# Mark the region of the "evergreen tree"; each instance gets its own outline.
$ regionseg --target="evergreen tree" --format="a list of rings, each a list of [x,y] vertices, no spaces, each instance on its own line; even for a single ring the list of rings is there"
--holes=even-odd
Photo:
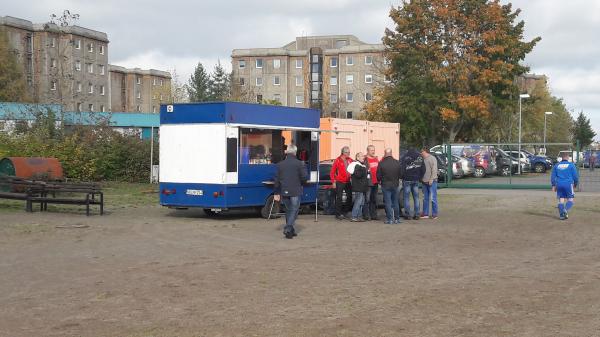
[[[578,116],[574,124],[573,133],[573,138],[574,142],[578,141],[580,146],[584,148],[588,147],[593,141],[593,139],[596,135],[591,126],[590,120],[583,113],[583,111],[581,111]]]
[[[22,65],[19,64],[15,55],[11,50],[10,44],[5,30],[0,28],[0,101],[15,102],[23,102],[28,100],[26,85],[23,76]]]
[[[188,94],[190,102],[204,102],[212,100],[211,93],[211,79],[201,62],[199,62],[189,80],[189,83],[187,87]]]
[[[210,91],[210,95],[213,100],[220,101],[225,101],[229,99],[230,95],[230,76],[224,69],[219,60],[212,74],[211,73]]]

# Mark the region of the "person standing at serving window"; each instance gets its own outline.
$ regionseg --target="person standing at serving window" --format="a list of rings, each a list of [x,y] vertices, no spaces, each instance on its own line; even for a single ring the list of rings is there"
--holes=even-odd
[[[285,207],[286,216],[285,214],[286,223],[283,232],[285,238],[290,239],[297,236],[294,225],[298,215],[300,204],[300,200],[303,193],[303,185],[308,181],[308,175],[305,164],[296,158],[297,147],[294,145],[290,145],[285,149],[286,158],[276,165],[276,172],[274,182],[274,200],[282,202]]]

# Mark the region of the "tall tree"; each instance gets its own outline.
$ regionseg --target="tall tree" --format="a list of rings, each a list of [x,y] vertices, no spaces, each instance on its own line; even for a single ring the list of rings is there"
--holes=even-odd
[[[23,65],[18,63],[16,56],[12,51],[6,31],[2,28],[0,28],[0,60],[2,60],[0,63],[0,101],[17,102],[24,102],[29,100],[26,88],[26,84],[23,75]]]
[[[173,103],[182,103],[189,102],[188,92],[186,84],[181,83],[179,76],[175,68],[173,68],[171,72],[171,94],[170,101]]]
[[[593,141],[593,139],[596,135],[591,126],[590,119],[583,114],[582,110],[575,121],[573,131],[573,138],[574,142],[579,142],[580,147],[584,148],[588,147]]]
[[[383,40],[388,56],[392,61],[391,72],[395,81],[386,100],[396,120],[410,127],[403,132],[410,142],[439,142],[439,136],[445,136],[449,141],[477,139],[478,131],[497,115],[504,115],[514,109],[514,98],[519,93],[513,79],[528,69],[519,64],[541,38],[536,38],[528,42],[522,41],[524,22],[514,23],[521,10],[512,11],[512,4],[501,5],[499,0],[403,0],[399,7],[391,9],[390,16],[396,24],[395,31],[387,29]]]
[[[204,102],[212,100],[210,89],[211,89],[211,80],[210,76],[206,71],[204,67],[200,61],[195,69],[194,73],[190,77],[187,89],[190,102]]]
[[[211,75],[210,90],[210,95],[213,100],[222,101],[228,100],[231,95],[230,82],[230,76],[224,69],[219,60],[213,71]]]

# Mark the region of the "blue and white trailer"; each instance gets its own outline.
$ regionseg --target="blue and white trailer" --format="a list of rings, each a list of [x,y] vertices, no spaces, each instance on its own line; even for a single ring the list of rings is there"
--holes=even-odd
[[[276,163],[283,159],[286,144],[295,144],[298,149],[298,158],[305,161],[310,178],[301,199],[302,204],[316,203],[318,185],[319,131],[319,110],[277,106],[229,102],[162,105],[160,113],[159,145],[160,167],[159,178],[160,204],[172,208],[185,208],[196,207],[203,208],[208,215],[231,209],[242,208],[254,208],[266,217],[271,210]]]

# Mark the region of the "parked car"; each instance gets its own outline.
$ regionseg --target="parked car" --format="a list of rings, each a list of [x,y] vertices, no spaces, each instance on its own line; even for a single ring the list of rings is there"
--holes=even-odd
[[[524,150],[521,152],[525,153],[530,161],[531,167],[534,172],[539,173],[544,173],[548,170],[552,169],[553,164],[552,160],[548,157],[544,155],[536,155],[528,151]]]
[[[470,145],[452,145],[452,154],[464,158],[472,163],[473,171],[473,175],[476,177],[483,177],[487,175],[494,174],[497,172],[497,165],[495,161],[495,155],[493,154],[494,150],[492,146]],[[429,152],[445,155],[446,147],[441,145],[438,145],[431,148]],[[464,172],[464,165],[463,168],[463,173]]]
[[[507,150],[509,151],[504,151],[508,154],[514,159],[518,161],[521,167],[521,172],[530,172],[531,170],[531,163],[527,155],[523,151],[519,152],[518,150]]]
[[[563,150],[558,153],[556,157],[556,161],[558,162],[562,161],[562,157],[563,153],[567,153],[569,156],[569,161],[571,162],[578,163],[582,156],[580,152],[580,158],[577,158],[577,151],[569,150]]]
[[[495,149],[496,155],[496,162],[498,166],[498,175],[504,176],[508,176],[518,172],[518,165],[519,165],[518,161],[514,159],[508,154],[504,151],[500,149]]]
[[[470,176],[474,174],[474,163],[466,158],[454,155],[453,156],[453,160],[454,162],[459,164],[459,165],[462,170],[463,176]]]

